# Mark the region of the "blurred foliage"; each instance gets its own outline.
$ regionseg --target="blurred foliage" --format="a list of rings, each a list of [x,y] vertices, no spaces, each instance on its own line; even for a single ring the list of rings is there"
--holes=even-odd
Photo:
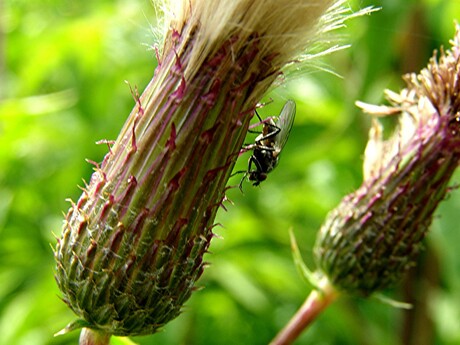
[[[134,103],[125,80],[142,90],[151,78],[156,64],[154,54],[156,14],[150,1],[106,0],[79,2],[56,0],[0,0],[0,345],[77,344],[78,332],[54,338],[54,334],[75,317],[61,301],[53,276],[54,262],[51,248],[60,232],[62,213],[69,207],[66,198],[78,199],[80,192],[77,187],[90,177],[93,168],[83,160],[101,161],[108,148],[94,143],[101,139],[114,139]],[[185,306],[183,314],[155,335],[131,339],[139,344],[266,344],[289,319],[307,296],[308,288],[297,273],[291,257],[288,229],[293,228],[306,262],[313,268],[312,249],[316,234],[326,214],[345,195],[360,185],[362,157],[370,121],[353,105],[356,100],[381,103],[384,88],[399,90],[403,85],[401,74],[424,68],[433,50],[447,45],[454,32],[454,18],[460,18],[460,2],[456,0],[364,0],[354,2],[355,9],[369,5],[383,6],[381,11],[352,21],[340,33],[353,47],[322,59],[331,69],[343,77],[313,69],[271,93],[272,102],[260,110],[262,116],[276,115],[287,97],[297,101],[297,119],[279,166],[259,188],[244,183],[244,196],[236,189],[229,190],[228,212],[219,211],[217,235],[207,259],[211,264],[198,283],[205,288],[195,293]],[[460,241],[457,216],[460,205],[460,193],[456,190],[439,209],[419,264],[398,287],[385,293],[390,297],[414,303],[413,311],[398,310],[371,299],[343,298],[329,308],[299,340],[298,344],[339,344],[388,345],[460,344],[460,258],[456,247]],[[242,157],[235,168],[245,169],[247,157]],[[129,344],[128,339],[114,338],[112,344]],[[240,177],[233,177],[229,184],[237,184]]]

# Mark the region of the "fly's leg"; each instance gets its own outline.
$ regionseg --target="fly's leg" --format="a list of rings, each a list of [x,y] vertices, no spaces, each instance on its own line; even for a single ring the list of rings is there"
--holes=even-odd
[[[256,173],[261,172],[261,168],[262,169],[260,164],[254,155],[251,155],[248,161],[248,166],[247,170],[238,171],[232,174],[231,177],[241,173],[244,175],[240,181],[239,186],[240,191],[243,193],[243,189],[242,186],[244,181],[247,176],[253,174],[251,173]],[[255,165],[256,169],[257,170],[252,170],[253,163]]]
[[[255,149],[258,146],[255,144],[244,144],[243,149],[242,147],[239,153],[239,155],[241,155],[248,151]]]
[[[243,174],[244,172],[244,174],[238,186],[242,194],[244,194],[242,184],[243,186],[243,183],[246,177],[249,173],[248,171],[241,171]]]
[[[281,130],[281,128],[275,125],[271,124],[266,124],[270,129],[270,131],[265,135],[258,135],[260,136],[256,138],[256,143],[259,147],[263,147],[263,145],[261,145],[261,142],[275,137]]]
[[[248,167],[246,171],[244,171],[244,174],[239,184],[239,188],[243,194],[243,191],[242,186],[246,177],[251,174],[252,165],[253,163],[255,164],[257,169],[259,170],[260,166],[259,163],[256,158],[252,155],[251,155],[248,161]]]
[[[239,155],[241,155],[248,151],[256,149],[260,150],[271,151],[271,152],[276,151],[276,148],[274,147],[267,146],[257,143],[255,144],[248,144],[246,145],[240,150]]]

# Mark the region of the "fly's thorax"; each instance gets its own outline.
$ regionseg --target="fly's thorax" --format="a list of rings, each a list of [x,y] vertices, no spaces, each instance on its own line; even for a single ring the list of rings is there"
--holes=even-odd
[[[266,174],[272,171],[276,166],[278,162],[278,157],[273,155],[276,151],[268,149],[255,149],[253,153],[253,155],[256,161],[257,161],[258,167],[261,170],[258,172]]]

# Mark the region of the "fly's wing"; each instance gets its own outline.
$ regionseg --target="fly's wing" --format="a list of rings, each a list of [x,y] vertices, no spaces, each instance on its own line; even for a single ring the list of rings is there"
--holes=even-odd
[[[275,149],[279,152],[282,150],[286,143],[293,125],[295,117],[296,109],[296,103],[292,100],[288,100],[285,104],[278,118],[276,125],[280,130],[276,136],[274,140],[274,145]]]

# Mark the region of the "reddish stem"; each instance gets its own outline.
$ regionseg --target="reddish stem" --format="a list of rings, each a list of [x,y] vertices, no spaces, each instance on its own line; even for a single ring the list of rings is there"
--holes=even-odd
[[[304,303],[301,307],[288,323],[277,335],[269,345],[288,345],[293,343],[303,331],[305,329],[309,326],[324,309],[338,297],[338,293],[328,282],[320,291],[316,290],[312,291]]]

